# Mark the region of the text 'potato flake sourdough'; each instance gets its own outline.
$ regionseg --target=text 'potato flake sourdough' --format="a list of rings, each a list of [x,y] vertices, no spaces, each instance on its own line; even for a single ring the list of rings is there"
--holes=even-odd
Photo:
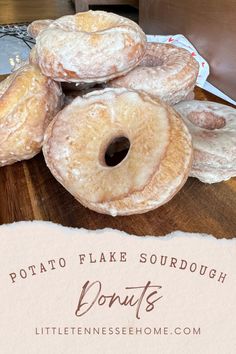
[[[191,134],[193,139],[194,156],[193,165],[190,175],[197,178],[205,183],[214,183],[226,180],[236,175],[236,109],[214,102],[193,100],[195,101],[191,101],[181,102],[174,107],[177,111],[181,115]]]
[[[107,89],[90,93],[82,97],[77,98],[60,112],[51,123],[46,132],[43,150],[46,162],[54,176],[79,202],[93,210],[113,215],[126,215],[146,212],[156,208],[170,200],[178,191],[187,179],[192,161],[192,152],[191,137],[185,125],[173,109],[147,95],[122,88],[120,89]],[[112,167],[107,165],[105,159],[105,154],[111,142],[120,137],[124,137],[130,141],[130,148],[125,158],[117,165]]]
[[[73,15],[65,16],[53,21],[48,25],[45,23],[40,23],[44,30],[38,29],[38,34],[36,38],[36,44],[32,60],[38,63],[43,73],[57,81],[82,82],[103,82],[124,74],[137,66],[142,59],[144,55],[146,47],[146,37],[144,33],[138,25],[130,20],[114,14],[101,11],[90,11]],[[28,30],[32,32],[32,28]]]

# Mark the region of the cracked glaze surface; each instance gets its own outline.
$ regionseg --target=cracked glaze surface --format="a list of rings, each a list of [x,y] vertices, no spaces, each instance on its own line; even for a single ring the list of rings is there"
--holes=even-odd
[[[194,158],[193,167],[191,171],[191,175],[206,183],[214,183],[226,180],[236,175],[236,109],[230,107],[222,104],[208,101],[200,101],[196,100],[192,101],[181,102],[174,107],[179,112],[193,137]]]
[[[186,127],[176,113],[168,106],[143,94],[123,89],[108,89],[92,92],[82,97],[78,97],[61,111],[49,126],[46,132],[43,150],[47,165],[58,181],[79,201],[84,205],[96,211],[113,215],[125,215],[144,212],[154,209],[163,204],[174,196],[187,179],[192,160],[192,151],[191,138]],[[126,136],[130,142],[130,149],[124,160],[115,167],[109,167],[104,164],[104,155],[107,147],[111,141],[120,136]]]
[[[44,20],[38,20],[34,21],[27,27],[27,31],[29,35],[33,38],[36,38],[39,34],[41,32],[49,26],[53,21],[54,20],[46,19]]]
[[[153,43],[147,43],[147,50],[143,59],[139,66],[134,69],[125,76],[113,80],[108,84],[113,87],[124,87],[144,92],[152,96],[157,97],[170,104],[174,104],[184,99],[193,91],[196,81],[198,73],[198,63],[187,50],[169,44]]]
[[[35,58],[44,74],[58,81],[81,82],[103,82],[116,77],[125,73],[137,66],[144,56],[146,45],[146,36],[138,25],[130,20],[114,14],[101,11],[89,11],[74,15],[64,16],[54,21],[44,30],[40,32],[36,39],[35,54]]]
[[[37,67],[27,64],[25,64],[6,78],[0,84],[0,166],[11,164],[17,161],[28,159],[37,154],[41,148],[46,127],[61,107],[62,99],[62,93],[59,85],[43,75],[41,73]]]

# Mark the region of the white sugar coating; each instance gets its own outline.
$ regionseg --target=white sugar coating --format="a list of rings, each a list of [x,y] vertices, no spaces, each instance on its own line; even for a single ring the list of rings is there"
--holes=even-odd
[[[236,176],[236,169],[232,170],[224,169],[219,169],[209,168],[205,166],[201,167],[203,168],[193,168],[190,173],[190,177],[194,177],[200,180],[201,182],[211,184],[218,183],[224,181],[226,181],[235,176]]]
[[[174,107],[181,115],[189,129],[194,136],[193,145],[198,150],[203,150],[210,154],[212,153],[221,156],[227,157],[225,149],[229,151],[234,148],[236,153],[236,137],[235,133],[236,129],[236,109],[225,105],[214,102],[193,100],[195,101],[187,101],[181,102]],[[212,113],[215,115],[215,119],[222,117],[225,121],[225,125],[218,129],[211,129],[203,128],[197,125],[190,121],[188,117],[192,112],[199,113],[199,114]],[[208,135],[208,139],[204,138]]]
[[[55,21],[37,36],[35,50],[35,57],[43,73],[59,81],[80,82],[103,82],[123,74],[130,70],[140,62],[145,52],[146,41],[146,37],[140,27],[132,21],[114,14],[108,13],[101,11],[90,11],[85,13],[80,13],[73,16],[65,16]]]
[[[236,176],[236,109],[225,105],[213,102],[193,100],[195,101],[191,101],[181,102],[174,107],[182,117],[192,135],[193,139],[194,156],[193,167],[190,175],[198,178],[205,183],[214,183],[229,179],[231,177]]]
[[[199,67],[197,62],[187,50],[168,44],[152,43],[148,43],[146,52],[142,62],[125,76],[120,77],[109,82],[108,85],[112,87],[124,87],[135,90],[142,91],[155,97],[157,97],[170,104],[174,104],[186,98],[193,89],[196,83]]]
[[[1,122],[0,129],[0,138],[1,142],[0,151],[0,157],[1,161],[0,166],[31,158],[39,152],[41,148],[46,127],[61,107],[61,100],[62,94],[60,86],[56,83],[42,75],[40,71],[35,67],[28,64],[25,64],[15,71],[5,80],[0,83],[0,99],[1,103],[0,110],[0,118]]]
[[[30,36],[34,38],[36,38],[39,34],[42,31],[48,27],[48,26],[54,21],[49,19],[46,19],[42,20],[38,20],[34,21],[28,26],[27,31]]]
[[[64,161],[63,165],[58,165],[57,168],[62,178],[66,170],[70,169],[70,166],[76,166],[81,169],[81,173],[83,176],[85,167],[80,162],[87,156],[88,159],[94,159],[94,167],[97,171],[86,172],[86,176],[87,182],[93,179],[92,173],[107,173],[107,179],[112,171],[99,164],[96,166],[96,160],[98,159],[100,146],[95,141],[95,144],[90,143],[91,139],[89,137],[98,134],[97,138],[101,140],[102,145],[102,139],[109,140],[113,133],[112,132],[120,127],[121,131],[127,130],[131,140],[133,132],[132,127],[138,127],[138,122],[135,115],[134,117],[126,113],[126,103],[135,106],[142,104],[137,93],[124,90],[106,89],[104,92],[98,91],[98,95],[90,94],[82,98],[75,99],[64,111],[56,121],[54,125],[54,134],[60,134],[61,139],[59,144],[55,139],[55,146],[51,145],[51,152],[55,158],[60,160],[69,157]],[[149,169],[153,162],[151,157],[155,154],[156,164],[162,156],[168,133],[166,119],[162,111],[163,119],[159,128],[160,134],[159,141],[154,143],[160,147],[155,152],[150,149],[150,141],[144,142],[141,148],[146,149],[145,144],[147,144],[147,148],[150,152],[150,156],[143,156],[146,162],[145,166],[142,160],[139,164],[139,173],[134,176],[132,172],[129,177],[133,179],[133,184],[134,188],[141,188],[145,183],[150,173]],[[74,161],[74,154],[78,154],[79,147],[75,145],[79,139],[81,133],[80,139],[84,138],[83,135],[89,136],[87,141],[85,141],[86,149],[81,146],[83,148],[81,157]],[[109,112],[109,117],[105,116],[110,128],[104,128],[99,125],[97,126],[98,113]],[[68,130],[67,125],[70,125],[71,132],[74,143],[68,143],[64,138],[66,135],[62,133]],[[111,184],[110,191],[108,183],[106,187],[106,192],[114,192],[115,188]],[[75,118],[73,125],[70,118],[67,118],[71,113]],[[118,187],[119,193],[123,193],[121,190],[122,182]],[[92,196],[96,202],[96,190]],[[158,108],[154,105],[155,112],[158,114]],[[122,114],[118,111],[122,106]],[[81,118],[76,122],[76,116]],[[130,154],[133,151],[134,147],[131,147]],[[85,197],[88,195],[84,188]],[[128,126],[126,126],[128,118],[129,121]],[[96,151],[94,151],[95,145],[97,146]],[[147,107],[151,107],[151,105],[146,104]],[[68,154],[68,149],[72,150]],[[128,93],[129,100],[126,98]],[[89,115],[90,119],[86,119]],[[80,181],[83,179],[81,175]],[[90,186],[90,190],[94,187]],[[100,129],[103,133],[99,132]],[[93,107],[91,110],[89,107]]]
[[[127,215],[140,213],[140,210],[145,210],[145,212],[148,210],[152,210],[162,205],[171,199],[170,192],[169,188],[165,188],[162,192],[156,199],[153,198],[154,196],[147,200],[145,198],[142,194],[135,194],[122,200],[118,200],[117,203],[118,205],[120,203],[124,205],[124,209],[122,211],[110,203],[101,203],[98,205],[93,205],[93,209],[99,208],[101,213],[109,214],[114,217],[118,215]],[[177,176],[174,181],[172,185],[173,189],[178,188],[181,184],[182,180],[182,176]],[[129,203],[131,199],[132,203]]]
[[[169,200],[182,186],[186,180],[191,166],[192,156],[191,138],[186,127],[171,108],[147,95],[121,88],[116,89],[108,88],[91,92],[82,97],[78,97],[61,111],[47,129],[43,151],[47,165],[58,181],[79,201],[84,205],[96,211],[113,215],[126,215],[145,212],[161,205]],[[101,158],[105,155],[106,144],[119,136],[129,137],[130,145],[129,152],[121,163],[112,168],[101,163]]]

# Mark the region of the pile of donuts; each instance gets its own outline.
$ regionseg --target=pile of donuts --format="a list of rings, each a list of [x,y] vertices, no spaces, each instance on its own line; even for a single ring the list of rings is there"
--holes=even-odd
[[[199,69],[197,62],[188,51],[169,44],[147,43],[145,34],[137,24],[130,20],[114,14],[100,11],[89,11],[71,16],[65,16],[55,20],[44,20],[34,21],[28,28],[29,34],[36,39],[36,44],[30,54],[29,60],[0,83],[0,166],[31,158],[42,149],[46,163],[54,177],[83,205],[95,211],[115,216],[147,212],[160,206],[169,201],[181,188],[189,176],[194,176],[206,183],[214,183],[236,176],[236,109],[211,102],[191,100]],[[117,153],[122,155],[122,159],[114,164],[109,163]],[[66,83],[72,93],[67,98],[62,89]]]

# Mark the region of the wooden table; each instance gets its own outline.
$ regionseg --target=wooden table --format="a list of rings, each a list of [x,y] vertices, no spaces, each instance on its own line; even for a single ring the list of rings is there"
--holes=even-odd
[[[170,202],[156,210],[143,215],[124,217],[112,217],[98,214],[87,209],[80,205],[53,177],[45,164],[42,153],[31,160],[0,168],[0,223],[8,223],[23,220],[48,220],[68,226],[81,227],[92,229],[111,227],[134,234],[141,235],[151,234],[156,235],[163,235],[175,230],[210,233],[220,237],[225,237],[229,238],[236,234],[236,177],[228,181],[212,185],[203,184],[196,179],[190,177],[182,189]],[[0,23],[15,23],[25,21],[30,21],[40,18],[54,18],[74,12],[72,2],[65,0],[44,0],[32,2],[25,0],[0,0]],[[221,100],[197,88],[196,94],[199,99],[208,99],[221,102]]]

